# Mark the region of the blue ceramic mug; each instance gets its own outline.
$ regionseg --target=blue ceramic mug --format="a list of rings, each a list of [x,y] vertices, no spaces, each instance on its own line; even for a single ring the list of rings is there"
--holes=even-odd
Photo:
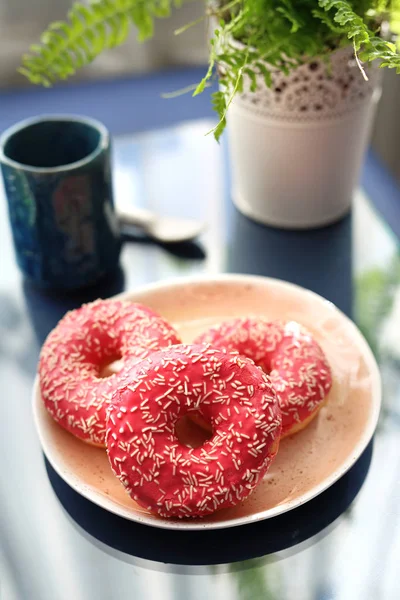
[[[65,116],[46,116],[21,122],[7,130],[0,138],[0,162],[8,203],[11,226],[18,264],[26,277],[39,284],[54,288],[75,289],[89,285],[116,269],[120,252],[120,234],[113,204],[110,159],[110,137],[106,128],[100,123],[91,119]]]

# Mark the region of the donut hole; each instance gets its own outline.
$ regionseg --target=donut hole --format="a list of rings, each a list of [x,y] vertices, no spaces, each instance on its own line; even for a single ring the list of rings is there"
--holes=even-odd
[[[99,378],[106,378],[112,375],[117,373],[121,370],[123,365],[122,360],[122,354],[116,353],[107,357],[100,363],[98,375]]]
[[[267,359],[265,359],[263,360],[255,363],[262,369],[265,374],[270,375],[272,370],[273,370],[273,366],[271,365],[271,361]]]
[[[201,446],[212,437],[213,433],[211,423],[204,419],[204,416],[198,411],[189,411],[176,422],[175,429],[176,435],[180,443],[190,448],[197,448]]]

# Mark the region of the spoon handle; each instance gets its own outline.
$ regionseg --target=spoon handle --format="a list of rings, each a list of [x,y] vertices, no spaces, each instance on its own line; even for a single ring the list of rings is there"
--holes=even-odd
[[[154,215],[149,211],[145,209],[135,207],[125,210],[117,209],[117,217],[121,225],[125,225],[138,227],[146,229],[150,226],[154,219]]]

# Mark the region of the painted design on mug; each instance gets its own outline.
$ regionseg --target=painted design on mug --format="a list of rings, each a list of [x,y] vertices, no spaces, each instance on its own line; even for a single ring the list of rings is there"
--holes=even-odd
[[[24,275],[34,282],[44,286],[62,289],[77,289],[90,285],[109,273],[114,272],[118,264],[121,244],[117,219],[113,213],[111,176],[108,135],[101,132],[105,144],[93,159],[89,158],[85,168],[41,167],[30,167],[24,164],[9,164],[5,158],[0,165],[4,182],[17,261]],[[44,139],[36,132],[37,137],[31,140],[33,153],[46,157],[49,150],[45,144],[53,144],[53,138],[49,134],[53,127],[63,148],[76,141],[76,135],[85,137],[94,129],[100,129],[94,124],[72,119],[53,123],[45,118],[33,121],[36,127],[43,127]],[[4,139],[18,137],[27,125],[21,124],[20,129],[10,131]]]
[[[63,251],[63,258],[68,262],[74,262],[81,261],[83,256],[91,255],[95,255],[95,245],[92,214],[91,191],[90,182],[86,176],[82,175],[78,175],[63,178],[53,193],[52,200],[55,221],[58,228],[61,231],[67,236],[67,242],[64,246]]]
[[[42,261],[36,228],[36,219],[37,215],[35,199],[27,178],[23,172],[3,166],[4,181],[8,199],[9,215],[13,233],[14,244],[18,263],[23,271],[33,277],[40,276],[42,269]]]
[[[7,179],[8,189],[13,198],[13,201],[10,205],[10,217],[22,223],[28,227],[34,227],[36,216],[36,209],[35,200],[26,177],[23,172],[16,172],[9,175]]]

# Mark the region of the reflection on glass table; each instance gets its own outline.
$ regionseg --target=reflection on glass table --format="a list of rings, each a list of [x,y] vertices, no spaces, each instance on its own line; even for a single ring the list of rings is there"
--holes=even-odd
[[[117,202],[208,220],[208,230],[191,248],[168,248],[143,240],[125,241],[122,257],[122,268],[115,278],[83,293],[68,296],[44,295],[20,278],[13,259],[3,203],[0,223],[1,259],[6,267],[0,285],[0,376],[12,401],[1,403],[0,418],[11,425],[2,429],[1,444],[11,458],[0,457],[2,479],[8,483],[0,486],[0,579],[5,600],[123,599],[201,600],[215,596],[223,600],[310,600],[396,600],[399,596],[397,566],[400,556],[399,473],[400,463],[398,400],[400,387],[399,348],[395,334],[399,327],[400,287],[399,253],[397,240],[372,206],[366,189],[359,190],[352,215],[331,227],[309,232],[284,232],[256,225],[231,207],[224,149],[201,135],[209,123],[200,121],[161,131],[116,139],[114,155],[116,173],[115,184]],[[324,495],[279,522],[232,530],[209,541],[199,539],[194,546],[162,532],[119,521],[74,493],[45,463],[33,426],[29,399],[40,344],[65,311],[98,296],[105,297],[149,282],[188,275],[213,274],[224,271],[261,274],[286,279],[317,291],[356,320],[380,361],[384,387],[384,406],[374,442],[351,471]],[[18,424],[18,438],[12,424]]]
[[[276,517],[248,525],[213,531],[175,531],[145,526],[112,514],[104,509],[95,505],[72,489],[55,471],[46,458],[46,468],[52,486],[61,504],[79,528],[103,544],[103,549],[117,550],[133,557],[180,565],[206,565],[245,561],[251,558],[257,558],[288,549],[318,534],[346,511],[358,493],[366,478],[372,457],[372,441],[358,461],[342,478],[320,495],[300,507]]]

